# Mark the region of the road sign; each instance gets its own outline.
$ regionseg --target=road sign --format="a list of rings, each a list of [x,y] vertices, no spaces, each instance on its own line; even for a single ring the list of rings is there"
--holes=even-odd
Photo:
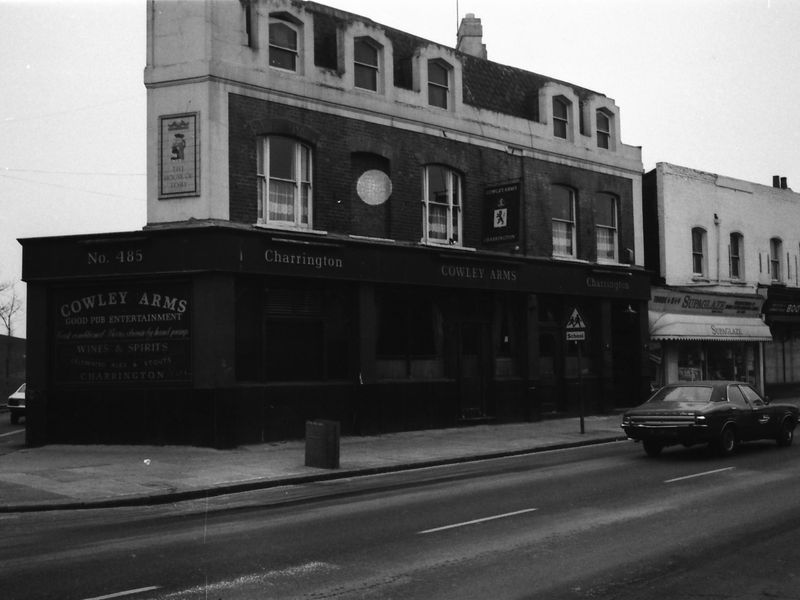
[[[570,316],[565,325],[566,341],[585,341],[586,339],[588,326],[576,307],[571,312]]]

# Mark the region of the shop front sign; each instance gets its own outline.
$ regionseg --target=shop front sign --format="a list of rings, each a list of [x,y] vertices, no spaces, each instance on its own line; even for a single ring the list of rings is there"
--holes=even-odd
[[[657,312],[709,315],[722,315],[755,317],[760,316],[764,298],[757,296],[750,297],[744,296],[728,296],[698,293],[675,289],[652,288],[649,310]]]
[[[61,384],[88,384],[131,385],[185,382],[190,382],[190,328],[189,323],[190,297],[188,284],[110,284],[100,287],[71,288],[55,291],[54,296],[54,322],[55,380]]]

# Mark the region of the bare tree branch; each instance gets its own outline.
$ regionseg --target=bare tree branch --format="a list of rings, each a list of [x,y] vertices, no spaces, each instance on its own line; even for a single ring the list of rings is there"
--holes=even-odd
[[[23,298],[18,293],[16,287],[16,282],[12,281],[0,282],[0,324],[6,335],[12,336],[14,328],[14,322],[16,314],[22,310],[24,306]]]

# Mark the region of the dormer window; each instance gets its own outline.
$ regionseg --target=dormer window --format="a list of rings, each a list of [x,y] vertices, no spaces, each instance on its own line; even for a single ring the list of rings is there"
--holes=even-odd
[[[379,49],[370,41],[366,38],[360,38],[355,40],[354,45],[354,85],[359,88],[374,91],[378,91],[379,60]]]
[[[611,129],[611,118],[603,111],[601,110],[596,112],[597,145],[599,148],[610,149]]]
[[[563,98],[554,96],[552,105],[553,111],[553,119],[554,135],[559,138],[568,139],[569,114],[569,103]]]
[[[445,63],[438,61],[432,60],[428,62],[428,100],[430,105],[446,109],[448,108],[450,69]]]
[[[298,33],[296,29],[286,22],[280,21],[275,21],[269,24],[269,66],[292,71],[297,71],[298,47]]]

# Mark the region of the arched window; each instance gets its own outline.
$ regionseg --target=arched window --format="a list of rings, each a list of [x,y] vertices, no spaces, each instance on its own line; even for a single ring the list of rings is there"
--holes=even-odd
[[[553,186],[552,191],[552,220],[553,256],[576,257],[576,243],[575,196],[573,189],[563,186]]]
[[[359,88],[374,91],[378,91],[379,60],[379,49],[374,43],[367,38],[357,38],[354,42],[354,85]]]
[[[259,139],[257,160],[258,164],[259,200],[258,221],[262,223],[308,228],[312,227],[313,208],[312,203],[312,152],[310,147],[294,139],[282,136],[265,136]]]
[[[739,280],[744,279],[744,264],[743,260],[744,250],[743,237],[741,233],[735,232],[730,234],[729,249],[729,273],[731,279]]]
[[[296,29],[286,22],[280,21],[272,21],[269,26],[269,62],[270,66],[291,71],[297,71],[298,47],[298,33]]]
[[[595,224],[597,245],[597,257],[598,261],[612,262],[618,262],[618,201],[616,197],[610,194],[601,193],[597,195],[595,208],[596,220]]]
[[[702,228],[696,227],[691,230],[692,238],[692,275],[704,277],[707,275],[706,242],[706,231]]]
[[[423,171],[423,229],[425,242],[457,245],[461,245],[462,213],[462,179],[460,174],[450,168],[440,165],[427,165]]]

